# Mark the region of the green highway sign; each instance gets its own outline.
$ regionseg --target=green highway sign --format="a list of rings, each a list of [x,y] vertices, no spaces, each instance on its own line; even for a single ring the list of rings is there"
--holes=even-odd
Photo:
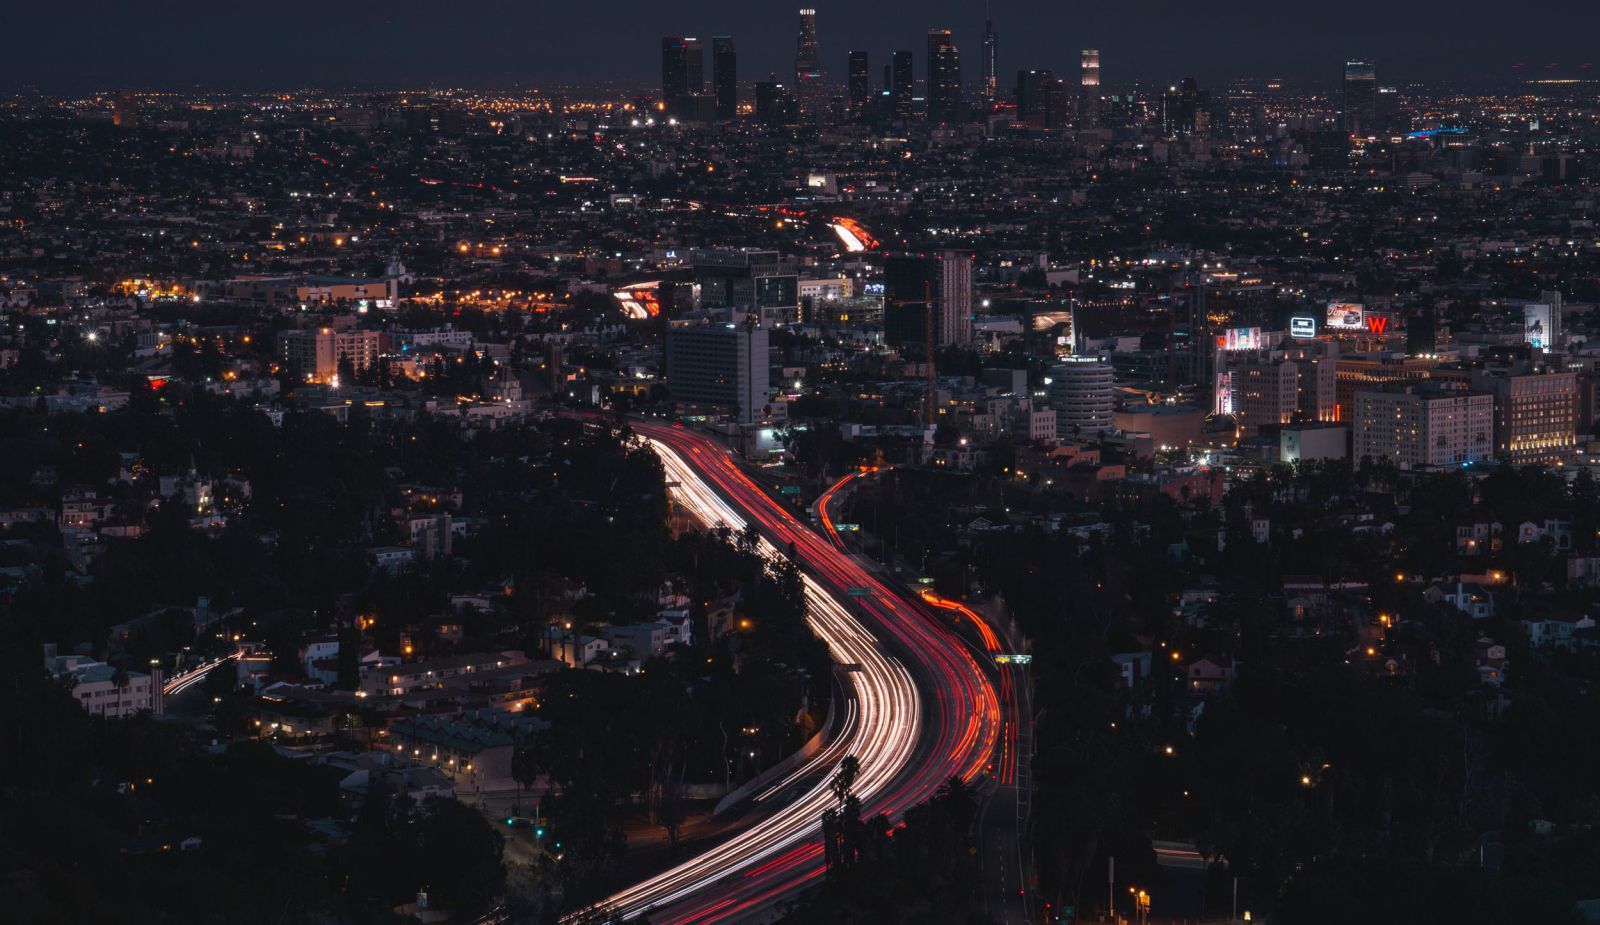
[[[866,597],[870,596],[869,590],[865,587],[858,587],[860,586],[848,588],[847,594],[852,597]]]
[[[836,530],[840,532],[860,532],[860,525],[856,523],[837,523],[835,526]]]
[[[999,665],[1026,665],[1031,663],[1032,659],[1031,654],[996,654],[994,658],[995,663]]]

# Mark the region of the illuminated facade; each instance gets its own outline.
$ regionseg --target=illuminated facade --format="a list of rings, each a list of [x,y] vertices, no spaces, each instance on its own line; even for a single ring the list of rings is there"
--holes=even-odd
[[[1438,365],[1438,361],[1431,358],[1376,354],[1352,354],[1338,356],[1335,367],[1336,391],[1336,421],[1351,421],[1354,410],[1354,397],[1359,390],[1376,388],[1384,383],[1427,379]]]
[[[799,11],[800,19],[795,66],[795,87],[801,118],[810,121],[817,121],[822,118],[827,107],[828,97],[826,75],[821,65],[814,9],[807,8]]]
[[[1287,424],[1294,422],[1299,406],[1299,372],[1297,363],[1285,360],[1262,362],[1252,361],[1231,366],[1230,373],[1233,413],[1241,435],[1254,435],[1264,426]]]
[[[1114,372],[1112,366],[1101,357],[1066,357],[1061,364],[1049,367],[1046,377],[1048,402],[1056,410],[1057,436],[1062,439],[1070,439],[1075,436],[1101,434],[1114,428]]]
[[[311,330],[286,331],[278,334],[279,357],[285,367],[308,379],[330,383],[337,374],[341,361],[347,360],[356,371],[368,368],[376,362],[381,350],[381,336],[379,332],[362,330],[338,331],[325,327]]]
[[[1402,469],[1451,467],[1489,459],[1493,456],[1494,398],[1490,393],[1429,382],[1391,383],[1376,389],[1358,391],[1354,397],[1353,456],[1356,461],[1385,459]]]
[[[1082,125],[1092,127],[1098,124],[1099,118],[1101,77],[1100,72],[1100,52],[1096,49],[1086,49],[1081,52],[1080,96],[1079,104]]]
[[[1476,377],[1480,383],[1492,385],[1496,401],[1495,442],[1497,453],[1514,465],[1560,465],[1571,459],[1576,450],[1576,424],[1578,403],[1577,374],[1573,372],[1535,372],[1518,375]]]

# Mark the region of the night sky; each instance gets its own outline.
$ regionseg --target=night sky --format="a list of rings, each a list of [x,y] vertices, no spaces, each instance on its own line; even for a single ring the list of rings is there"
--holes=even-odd
[[[547,85],[618,80],[653,86],[659,79],[659,37],[668,34],[735,36],[745,80],[792,68],[798,3],[773,0],[604,0],[600,2],[361,0],[283,0],[265,5],[209,0],[66,0],[53,3],[8,1],[0,15],[9,41],[0,57],[0,85],[49,91],[202,85],[230,89],[312,86]],[[1495,80],[1527,75],[1594,76],[1600,69],[1600,3],[1595,0],[1351,0],[1312,2],[1134,0],[1123,2],[993,0],[1003,86],[1022,67],[1075,68],[1078,48],[1099,47],[1108,86],[1130,81],[1165,82],[1190,74],[1212,82],[1236,76],[1280,76],[1298,81],[1335,79],[1344,57],[1372,57],[1384,83],[1441,78]],[[848,49],[871,51],[875,82],[889,50],[913,49],[920,77],[926,29],[941,25],[955,29],[966,80],[976,79],[983,2],[873,0],[816,4],[825,66],[842,85]]]

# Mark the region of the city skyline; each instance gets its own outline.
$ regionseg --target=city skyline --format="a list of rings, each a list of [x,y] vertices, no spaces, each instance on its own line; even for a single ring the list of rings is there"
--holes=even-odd
[[[1021,3],[562,5],[281,4],[256,14],[180,0],[131,11],[93,0],[66,13],[22,12],[0,68],[0,749],[0,867],[6,923],[809,925],[1151,925],[1600,925],[1600,352],[1600,83],[1580,57],[1595,9],[1450,6]]]
[[[36,7],[15,13],[16,34],[30,36],[0,66],[0,88],[74,92],[114,86],[244,88],[591,85],[604,82],[648,85],[658,71],[651,50],[661,35],[731,36],[739,43],[746,79],[792,74],[797,4],[622,4],[602,22],[589,9],[480,7],[443,17],[434,8],[411,2],[389,4],[381,12],[293,3],[272,20],[182,1],[154,13],[96,0],[75,6],[71,17]],[[899,49],[920,49],[928,29],[950,28],[958,48],[969,48],[962,81],[978,88],[986,14],[999,37],[998,74],[1026,67],[1068,72],[1079,48],[1099,48],[1105,56],[1107,85],[1170,82],[1189,74],[1211,83],[1234,77],[1269,77],[1336,86],[1345,59],[1371,60],[1394,82],[1440,80],[1503,82],[1541,76],[1588,77],[1593,56],[1581,38],[1600,26],[1600,12],[1585,4],[1555,4],[1541,17],[1508,18],[1486,31],[1469,8],[1432,2],[1397,9],[1368,2],[1292,10],[1254,0],[1204,9],[1154,4],[1074,10],[1033,3],[990,4],[893,2],[864,8],[817,5],[822,68],[840,84],[848,51],[868,51],[876,61]],[[609,25],[619,20],[629,23],[625,32]]]

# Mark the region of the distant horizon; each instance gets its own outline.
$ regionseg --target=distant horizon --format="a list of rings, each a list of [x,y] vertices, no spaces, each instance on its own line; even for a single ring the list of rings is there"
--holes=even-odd
[[[0,64],[0,89],[62,95],[115,87],[249,92],[302,88],[393,89],[624,85],[644,89],[659,86],[659,40],[664,35],[733,36],[743,82],[792,73],[799,3],[692,0],[672,5],[616,0],[600,15],[591,7],[559,5],[536,9],[497,0],[441,13],[437,5],[404,0],[378,5],[285,0],[274,17],[192,0],[173,0],[157,9],[102,0],[84,0],[67,8],[30,5],[9,15],[17,40]],[[1507,85],[1542,75],[1583,78],[1600,71],[1591,36],[1600,33],[1600,3],[1551,0],[1512,12],[1487,0],[1425,0],[1400,6],[1368,0],[1300,7],[1250,0],[1208,6],[1153,0],[1083,8],[1012,0],[991,4],[998,42],[998,84],[1009,89],[1018,70],[1036,68],[1076,74],[1079,49],[1100,49],[1106,86],[1157,85],[1190,76],[1215,87],[1235,79],[1281,78],[1297,85],[1332,85],[1345,59],[1374,60],[1381,84],[1450,83],[1469,86]],[[832,83],[842,84],[848,51],[866,50],[876,85],[891,50],[912,50],[921,77],[928,28],[953,28],[966,85],[977,84],[984,3],[884,1],[867,8],[816,6],[822,62]]]
[[[619,95],[660,92],[660,83],[632,77],[519,83],[514,81],[450,82],[372,82],[339,84],[291,83],[224,86],[197,82],[158,84],[119,83],[56,88],[28,85],[0,87],[0,99],[34,97],[63,100],[128,91],[139,94],[246,96],[289,93],[325,93],[337,95],[413,93],[570,94],[583,93]],[[1552,86],[1600,83],[1600,73],[1585,73],[1539,77],[1418,79],[1406,81],[1380,81],[1380,85],[1434,91],[1462,90],[1473,92],[1509,91],[1534,85],[1541,80],[1553,81]],[[1199,78],[1201,88],[1223,91],[1236,84],[1282,79],[1284,89],[1297,93],[1337,90],[1339,78],[1292,78],[1265,74],[1222,77],[1212,82]],[[1144,80],[1137,76],[1120,82],[1105,82],[1100,86],[1103,94],[1175,84],[1188,74],[1165,80]],[[1002,100],[1009,99],[1014,89],[1015,73],[998,83]],[[762,74],[760,78],[740,79],[742,89],[767,78]],[[829,75],[829,85],[844,89],[846,83]],[[975,82],[964,81],[965,90],[976,92]]]

